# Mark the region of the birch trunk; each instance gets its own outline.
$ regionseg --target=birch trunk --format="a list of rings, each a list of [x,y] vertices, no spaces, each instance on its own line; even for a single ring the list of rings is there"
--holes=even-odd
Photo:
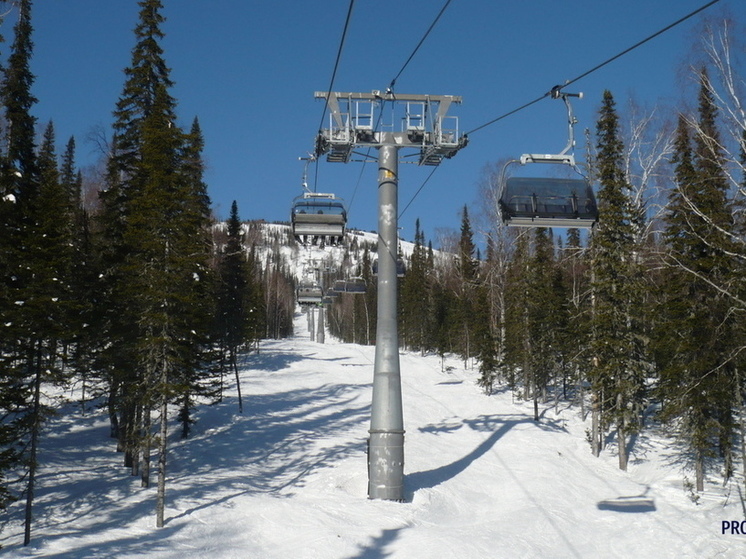
[[[157,495],[156,510],[156,525],[159,529],[164,526],[166,475],[166,460],[168,427],[167,416],[167,398],[165,393],[161,395],[160,415],[160,432],[158,444],[159,448],[158,469]]]
[[[40,396],[41,374],[42,363],[41,362],[41,342],[39,342],[36,356],[36,372],[34,382],[31,435],[28,477],[28,481],[26,495],[25,514],[24,531],[24,546],[27,546],[31,540],[31,529],[33,517],[33,505],[35,486],[35,479],[37,467],[37,455],[39,431],[41,423],[40,414]]]
[[[597,457],[600,455],[600,410],[598,393],[596,389],[591,389],[591,414],[592,418],[591,425],[591,444],[592,454]]]
[[[240,382],[239,371],[237,366],[237,362],[236,349],[233,347],[231,347],[230,352],[230,362],[235,374],[236,383],[238,399],[238,403],[239,413],[243,414],[243,409],[241,387]]]

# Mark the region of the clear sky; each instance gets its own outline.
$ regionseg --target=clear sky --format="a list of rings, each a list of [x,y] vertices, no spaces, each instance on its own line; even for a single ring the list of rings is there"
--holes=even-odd
[[[312,93],[328,90],[349,4],[349,0],[164,0],[164,55],[171,69],[181,126],[187,128],[198,115],[205,137],[206,180],[217,216],[225,218],[234,199],[242,219],[288,220],[292,199],[301,193],[302,157],[312,150],[324,106]],[[461,95],[464,102],[448,111],[459,118],[460,131],[469,131],[544,94],[553,86],[574,78],[703,5],[707,0],[532,0],[454,0],[397,81],[395,91],[402,94]],[[39,101],[33,110],[41,128],[51,119],[55,124],[60,153],[71,134],[76,137],[79,164],[91,164],[97,157],[95,145],[86,139],[96,127],[110,128],[112,110],[125,82],[122,70],[129,65],[138,10],[137,0],[36,0],[33,5],[35,94]],[[459,228],[461,208],[466,204],[475,215],[483,203],[477,196],[486,165],[527,152],[559,152],[567,142],[565,109],[561,101],[547,99],[470,135],[470,144],[452,159],[445,160],[401,218],[402,237],[411,241],[418,216],[428,239],[435,240],[437,228]],[[621,110],[631,96],[644,105],[679,103],[688,87],[680,72],[702,18],[728,12],[744,24],[744,0],[723,0],[705,11],[574,84],[566,91],[582,91],[585,98],[573,103],[579,121],[576,131],[581,142],[584,127],[593,130],[603,90],[611,90]],[[387,89],[441,9],[445,0],[356,0],[333,90],[363,92]],[[311,168],[310,186],[352,201],[349,226],[368,230],[376,229],[377,165],[329,163],[323,159]],[[431,167],[400,165],[400,210],[408,203],[430,173]],[[12,39],[13,13],[2,25],[4,56]]]

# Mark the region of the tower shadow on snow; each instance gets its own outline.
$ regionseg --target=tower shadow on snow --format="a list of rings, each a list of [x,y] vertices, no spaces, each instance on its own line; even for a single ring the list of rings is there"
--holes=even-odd
[[[471,452],[463,457],[451,463],[429,470],[417,472],[406,475],[404,480],[406,500],[411,501],[415,493],[419,490],[435,487],[455,477],[467,469],[472,463],[492,449],[496,442],[516,425],[523,423],[535,424],[531,418],[505,420],[481,443]],[[476,430],[485,430],[494,420],[490,417],[486,423],[483,417],[476,421],[475,420],[464,422]],[[452,427],[448,427],[444,430],[452,430]],[[424,428],[428,431],[433,429]]]

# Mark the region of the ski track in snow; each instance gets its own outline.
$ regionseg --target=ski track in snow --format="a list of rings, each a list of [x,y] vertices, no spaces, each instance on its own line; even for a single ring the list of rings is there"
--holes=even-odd
[[[477,373],[451,358],[443,369],[440,358],[403,352],[400,357],[405,426],[405,503],[367,500],[366,444],[375,348],[337,342],[327,335],[325,344],[310,343],[305,316],[297,315],[294,339],[264,341],[260,353],[244,357],[241,379],[245,414],[238,413],[234,386],[221,404],[200,408],[191,438],[182,442],[172,422],[168,472],[166,526],[154,528],[155,488],[141,489],[138,478],[129,477],[109,438],[106,414],[94,409],[83,414],[73,406],[49,424],[42,441],[32,545],[22,548],[22,504],[15,504],[0,537],[3,557],[68,559],[97,558],[201,559],[556,558],[742,558],[746,536],[720,534],[721,521],[744,519],[735,488],[728,500],[714,475],[699,506],[690,501],[682,485],[682,465],[670,443],[652,428],[635,441],[628,472],[618,471],[612,444],[598,459],[591,456],[578,410],[563,404],[559,412],[548,404],[539,423],[533,421],[532,403],[515,400],[507,389],[487,398],[475,384]]]

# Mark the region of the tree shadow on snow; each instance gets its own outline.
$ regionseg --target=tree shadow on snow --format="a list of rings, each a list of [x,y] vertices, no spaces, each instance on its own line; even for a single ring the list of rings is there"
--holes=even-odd
[[[386,529],[382,530],[381,535],[374,538],[372,542],[361,550],[360,554],[356,555],[349,559],[382,559],[393,555],[393,551],[389,552],[385,551],[385,547],[392,543],[399,535],[401,528],[397,528],[395,529]]]
[[[358,402],[358,385],[324,385],[316,389],[299,389],[286,392],[252,396],[247,400],[248,409],[245,416],[235,416],[232,424],[217,424],[213,429],[203,423],[204,431],[175,447],[170,455],[170,497],[176,504],[182,499],[182,512],[172,518],[180,518],[243,494],[270,493],[278,497],[288,497],[304,485],[308,475],[320,469],[331,467],[347,456],[365,452],[365,426],[369,416],[369,404]],[[360,431],[358,438],[352,433],[340,436],[340,432]]]
[[[167,539],[186,525],[175,520],[214,506],[231,506],[230,500],[243,495],[269,493],[281,498],[290,496],[305,485],[308,476],[322,469],[332,467],[347,456],[358,453],[364,461],[366,427],[369,416],[369,404],[358,399],[360,386],[352,384],[329,384],[314,389],[300,388],[284,392],[246,397],[246,415],[235,414],[233,399],[199,410],[191,439],[180,440],[177,429],[171,430],[168,470],[166,525],[163,529],[109,540],[110,531],[133,525],[139,519],[151,517],[154,526],[155,482],[155,463],[151,489],[140,488],[140,478],[127,475],[128,470],[120,466],[122,455],[112,452],[114,442],[108,439],[108,426],[104,423],[60,437],[45,444],[46,462],[53,472],[41,471],[35,508],[34,540],[54,548],[54,541],[106,533],[106,538],[99,542],[82,541],[73,551],[46,555],[55,559],[71,559],[81,557],[112,557],[118,555],[146,555],[168,547]],[[0,540],[8,552],[16,549],[15,536]],[[103,441],[98,445],[85,444],[92,438]],[[81,476],[81,464],[85,462],[86,468]]]
[[[122,466],[122,455],[114,452],[115,442],[108,437],[109,427],[105,421],[86,420],[82,429],[56,428],[67,425],[75,411],[66,411],[47,423],[42,441],[40,459],[41,468],[37,480],[33,512],[32,539],[29,548],[21,547],[22,536],[16,526],[3,533],[0,542],[8,556],[26,554],[26,550],[34,550],[51,559],[77,559],[81,557],[114,557],[121,553],[144,555],[169,548],[168,539],[182,528],[175,526],[153,531],[146,536],[135,535],[97,542],[81,542],[74,550],[51,552],[55,541],[87,537],[97,532],[121,528],[138,518],[152,518],[152,525],[155,529],[155,490],[140,488],[140,477],[129,476],[129,469]],[[23,503],[18,501],[7,511],[11,524],[18,525],[23,517],[22,509]]]
[[[270,352],[268,351],[257,353],[250,353],[242,354],[239,358],[239,366],[242,368],[247,368],[264,371],[280,371],[288,367],[293,363],[305,360],[307,357],[299,353],[290,352],[284,351],[274,350]]]

